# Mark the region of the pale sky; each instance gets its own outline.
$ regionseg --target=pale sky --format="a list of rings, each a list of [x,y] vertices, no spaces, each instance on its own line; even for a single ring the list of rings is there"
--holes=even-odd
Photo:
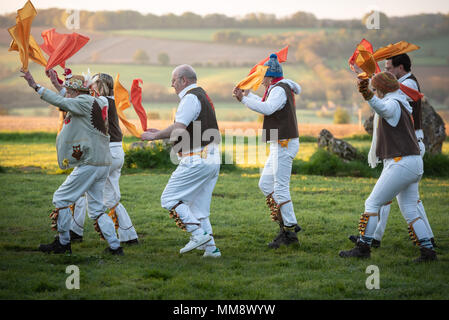
[[[163,1],[143,0],[123,0],[119,1],[113,0],[33,0],[32,2],[37,10],[54,7],[65,9],[94,11],[103,10],[113,11],[118,10],[132,10],[159,15],[169,13],[179,14],[189,11],[202,15],[213,13],[219,13],[231,16],[242,16],[248,13],[259,12],[274,14],[278,17],[283,17],[298,11],[312,12],[319,19],[327,18],[336,19],[359,19],[373,8],[385,13],[389,16],[400,16],[423,13],[449,13],[449,0],[443,0],[364,0],[311,0],[223,0],[167,0]],[[0,14],[14,12],[25,4],[27,0],[1,0],[0,9]]]

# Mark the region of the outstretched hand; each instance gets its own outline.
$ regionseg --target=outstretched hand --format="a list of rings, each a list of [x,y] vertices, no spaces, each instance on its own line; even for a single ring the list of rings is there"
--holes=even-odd
[[[358,89],[360,93],[361,93],[365,100],[370,100],[374,95],[374,93],[370,90],[369,85],[369,80],[367,79],[358,79]]]
[[[29,71],[26,72],[22,69],[19,71],[23,73],[22,77],[27,81],[28,85],[34,89],[35,89],[37,85],[33,77]]]
[[[52,83],[59,92],[62,88],[61,84],[59,82],[58,78],[57,73],[54,69],[50,69],[50,70],[45,71],[46,74],[50,79]]]
[[[157,137],[157,134],[160,130],[152,128],[150,128],[141,134],[141,140],[146,141],[144,140],[150,141],[157,140],[156,135]]]
[[[237,87],[236,86],[233,90],[233,95],[240,103],[243,98],[244,92],[242,89],[241,89]]]

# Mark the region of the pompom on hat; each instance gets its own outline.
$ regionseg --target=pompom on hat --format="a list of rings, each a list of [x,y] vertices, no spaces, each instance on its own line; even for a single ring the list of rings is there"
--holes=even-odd
[[[278,58],[276,54],[271,54],[269,59],[264,65],[264,66],[268,66],[268,68],[266,72],[265,77],[273,77],[275,78],[284,76],[283,75],[283,71],[281,66],[278,60]]]
[[[396,78],[392,73],[388,72],[380,72],[374,76],[371,82],[372,85],[375,89],[380,91],[385,94],[396,91],[400,88],[400,85]]]

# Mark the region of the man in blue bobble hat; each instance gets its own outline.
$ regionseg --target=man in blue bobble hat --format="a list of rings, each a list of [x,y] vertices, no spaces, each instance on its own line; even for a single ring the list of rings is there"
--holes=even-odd
[[[301,229],[298,225],[294,211],[289,188],[293,160],[299,149],[299,138],[294,94],[300,94],[301,88],[295,81],[283,78],[283,71],[276,54],[271,54],[270,58],[264,65],[268,67],[262,83],[266,90],[262,98],[246,90],[242,90],[236,87],[233,92],[236,99],[244,104],[250,109],[264,115],[263,128],[263,141],[270,143],[270,153],[259,181],[259,187],[266,197],[266,202],[271,212],[271,219],[279,224],[280,230],[278,234],[268,246],[275,249],[283,245],[299,244],[296,233]]]

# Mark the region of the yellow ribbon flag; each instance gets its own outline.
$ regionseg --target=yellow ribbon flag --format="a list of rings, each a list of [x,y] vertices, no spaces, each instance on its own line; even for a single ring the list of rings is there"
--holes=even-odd
[[[394,56],[405,53],[420,49],[420,47],[411,43],[405,41],[401,41],[394,44],[391,44],[385,47],[381,47],[372,54],[368,47],[367,49],[362,43],[357,46],[358,53],[355,59],[354,64],[362,70],[364,71],[357,76],[362,79],[370,78],[376,71],[376,63]]]
[[[16,25],[8,29],[12,39],[9,50],[7,51],[18,51],[20,59],[22,63],[22,67],[25,72],[28,71],[28,63],[30,59],[46,67],[47,62],[41,51],[41,50],[34,38],[30,35],[32,21],[37,14],[36,10],[31,2],[27,1],[23,8],[17,10]]]
[[[123,111],[130,107],[131,103],[130,104],[129,94],[127,90],[123,87],[119,81],[119,74],[117,74],[114,84],[114,93],[115,103],[117,111],[118,116],[123,124],[128,130],[131,134],[140,139],[141,135],[137,130],[135,125],[128,121]]]
[[[244,79],[235,86],[243,90],[249,90],[247,89],[257,90],[262,82],[268,68],[268,66],[258,65],[255,72],[254,72],[249,75]]]
[[[401,54],[413,51],[420,49],[420,47],[411,43],[409,43],[405,41],[401,41],[394,44],[391,44],[385,47],[380,48],[373,53],[373,56],[376,61],[380,61]]]

